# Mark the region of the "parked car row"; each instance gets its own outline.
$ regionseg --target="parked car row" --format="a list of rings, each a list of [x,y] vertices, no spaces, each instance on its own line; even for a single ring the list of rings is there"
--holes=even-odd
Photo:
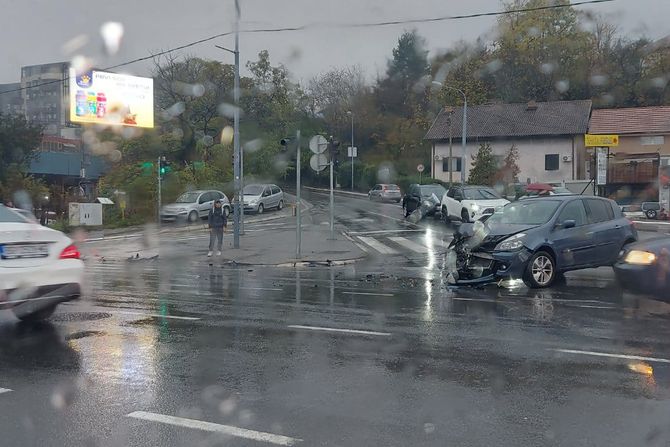
[[[216,200],[221,200],[225,215],[229,216],[233,209],[231,202],[223,192],[216,190],[198,190],[182,193],[175,202],[163,206],[161,210],[161,220],[167,222],[184,221],[194,223],[202,219],[206,219]],[[251,184],[244,187],[243,192],[243,200],[244,212],[251,212],[261,214],[265,211],[274,208],[280,210],[284,207],[284,192],[275,184]]]

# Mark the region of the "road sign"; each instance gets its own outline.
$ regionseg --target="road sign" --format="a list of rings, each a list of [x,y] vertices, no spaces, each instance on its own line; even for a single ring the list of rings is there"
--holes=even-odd
[[[585,147],[614,147],[618,146],[619,142],[619,135],[601,135],[585,134]]]
[[[348,157],[351,158],[357,157],[357,147],[353,147],[349,146],[348,149]]]
[[[424,172],[425,168],[426,167],[422,164],[419,164],[417,167],[417,171],[420,173]]]
[[[315,135],[310,139],[309,146],[310,150],[315,154],[321,154],[326,151],[328,146],[328,142],[324,136],[320,135]]]
[[[325,169],[329,164],[327,156],[323,154],[314,154],[310,159],[310,166],[314,171],[319,172]]]

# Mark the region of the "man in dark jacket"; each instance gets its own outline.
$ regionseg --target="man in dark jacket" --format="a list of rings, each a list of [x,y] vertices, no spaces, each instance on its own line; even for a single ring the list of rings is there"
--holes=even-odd
[[[211,257],[214,249],[215,239],[217,243],[217,256],[221,256],[221,252],[223,243],[223,237],[224,229],[227,225],[227,220],[225,211],[220,200],[216,200],[212,209],[210,210],[208,218],[208,225],[210,229],[210,239],[208,257]]]

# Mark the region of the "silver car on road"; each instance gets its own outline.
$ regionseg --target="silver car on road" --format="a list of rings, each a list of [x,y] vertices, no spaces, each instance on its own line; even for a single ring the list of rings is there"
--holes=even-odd
[[[183,193],[174,203],[168,204],[162,207],[161,212],[161,221],[168,221],[186,220],[191,223],[197,222],[199,219],[207,218],[210,210],[213,206],[215,200],[221,200],[225,215],[229,215],[231,210],[231,206],[228,198],[223,192],[215,190],[198,190]]]
[[[244,212],[253,212],[261,214],[266,210],[274,208],[281,210],[284,206],[284,193],[277,185],[271,184],[251,184],[244,187],[243,192],[243,196]]]
[[[402,197],[400,189],[398,185],[392,184],[377,184],[369,191],[368,196],[370,200],[386,201],[399,203],[401,201]]]

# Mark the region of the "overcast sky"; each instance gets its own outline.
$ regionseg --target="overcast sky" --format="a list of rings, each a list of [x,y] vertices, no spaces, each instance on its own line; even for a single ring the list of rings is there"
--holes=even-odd
[[[323,24],[299,32],[246,34],[241,35],[242,63],[254,58],[261,49],[268,49],[273,63],[283,62],[300,82],[331,67],[358,64],[372,77],[383,70],[399,35],[405,30],[414,27],[425,37],[432,52],[452,45],[460,39],[472,40],[489,32],[495,21],[492,17],[423,24],[390,26],[379,28],[345,29],[327,25],[466,14],[501,10],[501,0],[241,0],[243,28],[289,27],[312,23]],[[3,44],[0,83],[19,81],[21,66],[49,62],[68,60],[74,55],[64,53],[63,44],[78,36],[88,36],[88,43],[79,52],[94,59],[96,66],[103,67],[180,45],[231,29],[233,14],[233,0],[123,0],[103,1],[5,0],[0,18],[0,40]],[[610,17],[626,35],[658,38],[669,34],[670,0],[617,0],[587,8]],[[103,57],[99,25],[109,20],[121,22],[125,28],[125,38],[119,54],[113,58]],[[214,48],[213,44],[232,47],[233,37],[226,37],[190,48],[184,53],[231,62],[233,55]],[[126,72],[139,75],[149,75],[150,63],[138,63],[125,68]]]

